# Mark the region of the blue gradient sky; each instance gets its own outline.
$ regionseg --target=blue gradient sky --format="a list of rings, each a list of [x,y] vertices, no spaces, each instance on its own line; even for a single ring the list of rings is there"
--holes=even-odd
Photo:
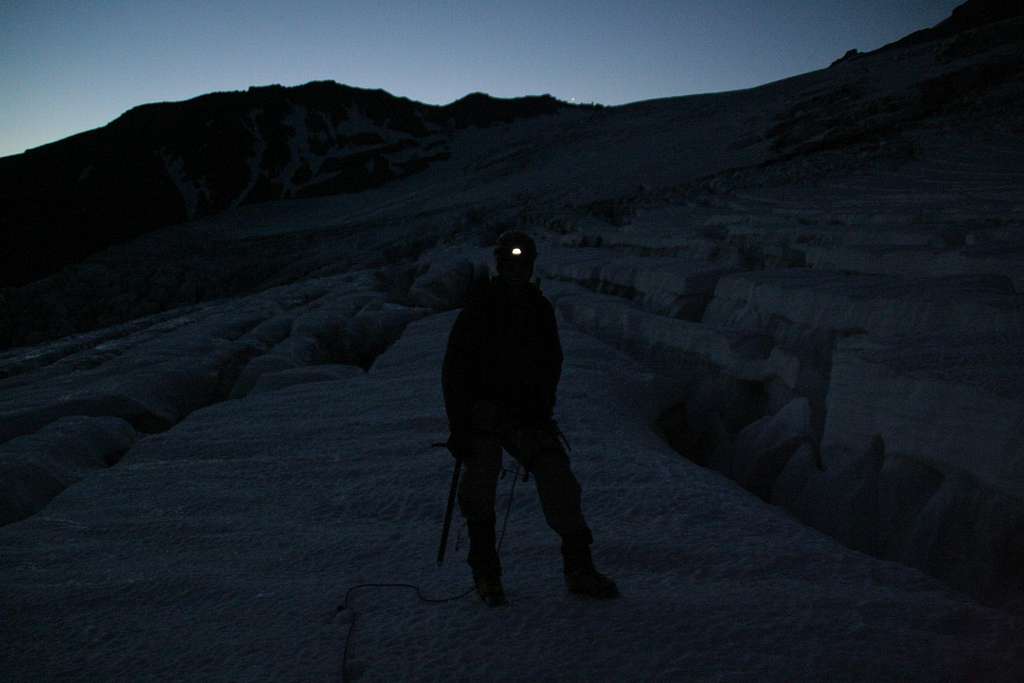
[[[182,100],[209,92],[276,83],[290,86],[324,78],[435,104],[448,103],[476,90],[502,97],[549,93],[559,98],[613,105],[639,100],[750,87],[826,66],[850,48],[869,50],[945,19],[960,0],[567,0],[470,2],[466,0],[300,1],[290,3],[180,0],[173,2],[108,0],[43,2],[0,0],[0,157],[105,124],[133,106],[148,102]]]

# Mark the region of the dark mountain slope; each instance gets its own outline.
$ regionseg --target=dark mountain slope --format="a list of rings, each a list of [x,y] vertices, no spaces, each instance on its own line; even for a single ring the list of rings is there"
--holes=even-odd
[[[386,266],[415,257],[418,248],[455,239],[487,241],[509,224],[537,228],[572,224],[579,216],[623,225],[644,197],[670,196],[720,202],[728,214],[730,188],[813,184],[830,174],[894,172],[956,147],[977,152],[981,140],[994,135],[1000,152],[1024,131],[1024,21],[1023,17],[973,28],[944,39],[862,55],[833,66],[748,90],[647,101],[597,110],[569,108],[549,97],[497,100],[476,93],[443,108],[421,105],[377,91],[362,91],[326,82],[210,95],[183,103],[139,107],[102,129],[0,161],[8,201],[0,205],[0,217],[20,213],[23,249],[3,253],[10,271],[55,267],[59,257],[75,263],[25,285],[0,288],[0,349],[57,338],[212,299],[245,294],[307,278]],[[168,140],[154,152],[116,141],[121,132],[128,138]],[[85,258],[88,248],[122,240]],[[1012,201],[1004,213],[993,220],[1013,220]],[[156,218],[172,224],[156,231]],[[65,147],[79,156],[56,154]]]
[[[160,227],[207,215],[238,205],[285,198],[358,192],[425,169],[433,162],[448,158],[449,137],[455,130],[551,113],[567,106],[548,96],[501,100],[477,93],[442,107],[425,105],[378,90],[357,89],[331,82],[315,82],[297,87],[267,86],[241,92],[213,93],[182,102],[149,104],[134,108],[106,126],[0,160],[0,220],[9,246],[0,265],[0,286],[28,283],[103,248]]]
[[[915,32],[880,49],[898,48],[948,38],[963,32],[1024,15],[1024,4],[1017,0],[969,0],[963,4],[955,8],[950,16],[935,26]]]

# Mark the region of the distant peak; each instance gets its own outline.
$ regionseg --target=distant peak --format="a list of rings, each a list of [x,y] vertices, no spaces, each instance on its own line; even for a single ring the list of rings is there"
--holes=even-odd
[[[524,96],[512,98],[501,98],[492,96],[486,93],[477,91],[470,93],[446,106],[451,106],[464,103],[501,102],[524,101],[537,101],[542,100],[556,103],[560,101],[549,94],[529,96]]]
[[[461,128],[469,126],[487,126],[496,123],[506,123],[512,120],[556,113],[560,109],[571,107],[570,104],[560,101],[548,94],[515,98],[498,98],[479,92],[473,92],[458,100],[440,108],[442,112],[454,120],[456,127]]]
[[[953,9],[949,17],[933,27],[920,30],[910,34],[901,39],[880,48],[882,50],[908,46],[947,38],[962,32],[1014,18],[1024,16],[1024,3],[1019,0],[969,0]]]

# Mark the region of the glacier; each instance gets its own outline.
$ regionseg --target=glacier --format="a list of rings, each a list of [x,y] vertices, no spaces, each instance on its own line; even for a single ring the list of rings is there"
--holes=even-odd
[[[965,75],[1020,70],[1020,18],[970,33],[862,55],[827,69],[745,91],[638,103],[459,130],[429,169],[372,189],[337,196],[242,205],[116,245],[46,279],[2,291],[0,310],[19,344],[0,350],[0,667],[12,679],[354,679],[1019,680],[1024,664],[1024,383],[1019,358],[1024,336],[1024,170],[1022,80],[999,77],[959,92]],[[510,608],[490,611],[468,598],[427,606],[406,590],[364,588],[337,611],[349,588],[366,583],[413,583],[431,597],[458,596],[471,582],[459,549],[434,567],[452,459],[430,445],[447,437],[439,373],[447,335],[468,288],[491,272],[492,239],[508,227],[527,229],[538,241],[537,277],[557,313],[566,361],[555,414],[570,443],[599,567],[617,580],[624,597],[609,603],[580,602],[563,591],[557,543],[529,486],[518,490],[502,550]],[[309,135],[299,126],[286,168],[294,170]],[[499,486],[499,509],[511,493],[508,477]]]

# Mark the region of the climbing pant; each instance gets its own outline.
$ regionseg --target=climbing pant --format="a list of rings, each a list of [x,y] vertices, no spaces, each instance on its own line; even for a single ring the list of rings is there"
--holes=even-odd
[[[546,521],[551,528],[563,537],[578,538],[583,535],[589,538],[589,531],[581,509],[581,488],[571,469],[568,455],[556,433],[545,427],[531,428],[509,428],[497,433],[475,433],[463,457],[464,474],[459,489],[459,507],[471,530],[469,563],[476,570],[488,570],[496,561],[496,555],[491,554],[486,546],[494,536],[484,529],[494,527],[496,490],[502,463],[502,448],[506,451],[532,475],[536,484]],[[474,548],[474,537],[479,540]]]

